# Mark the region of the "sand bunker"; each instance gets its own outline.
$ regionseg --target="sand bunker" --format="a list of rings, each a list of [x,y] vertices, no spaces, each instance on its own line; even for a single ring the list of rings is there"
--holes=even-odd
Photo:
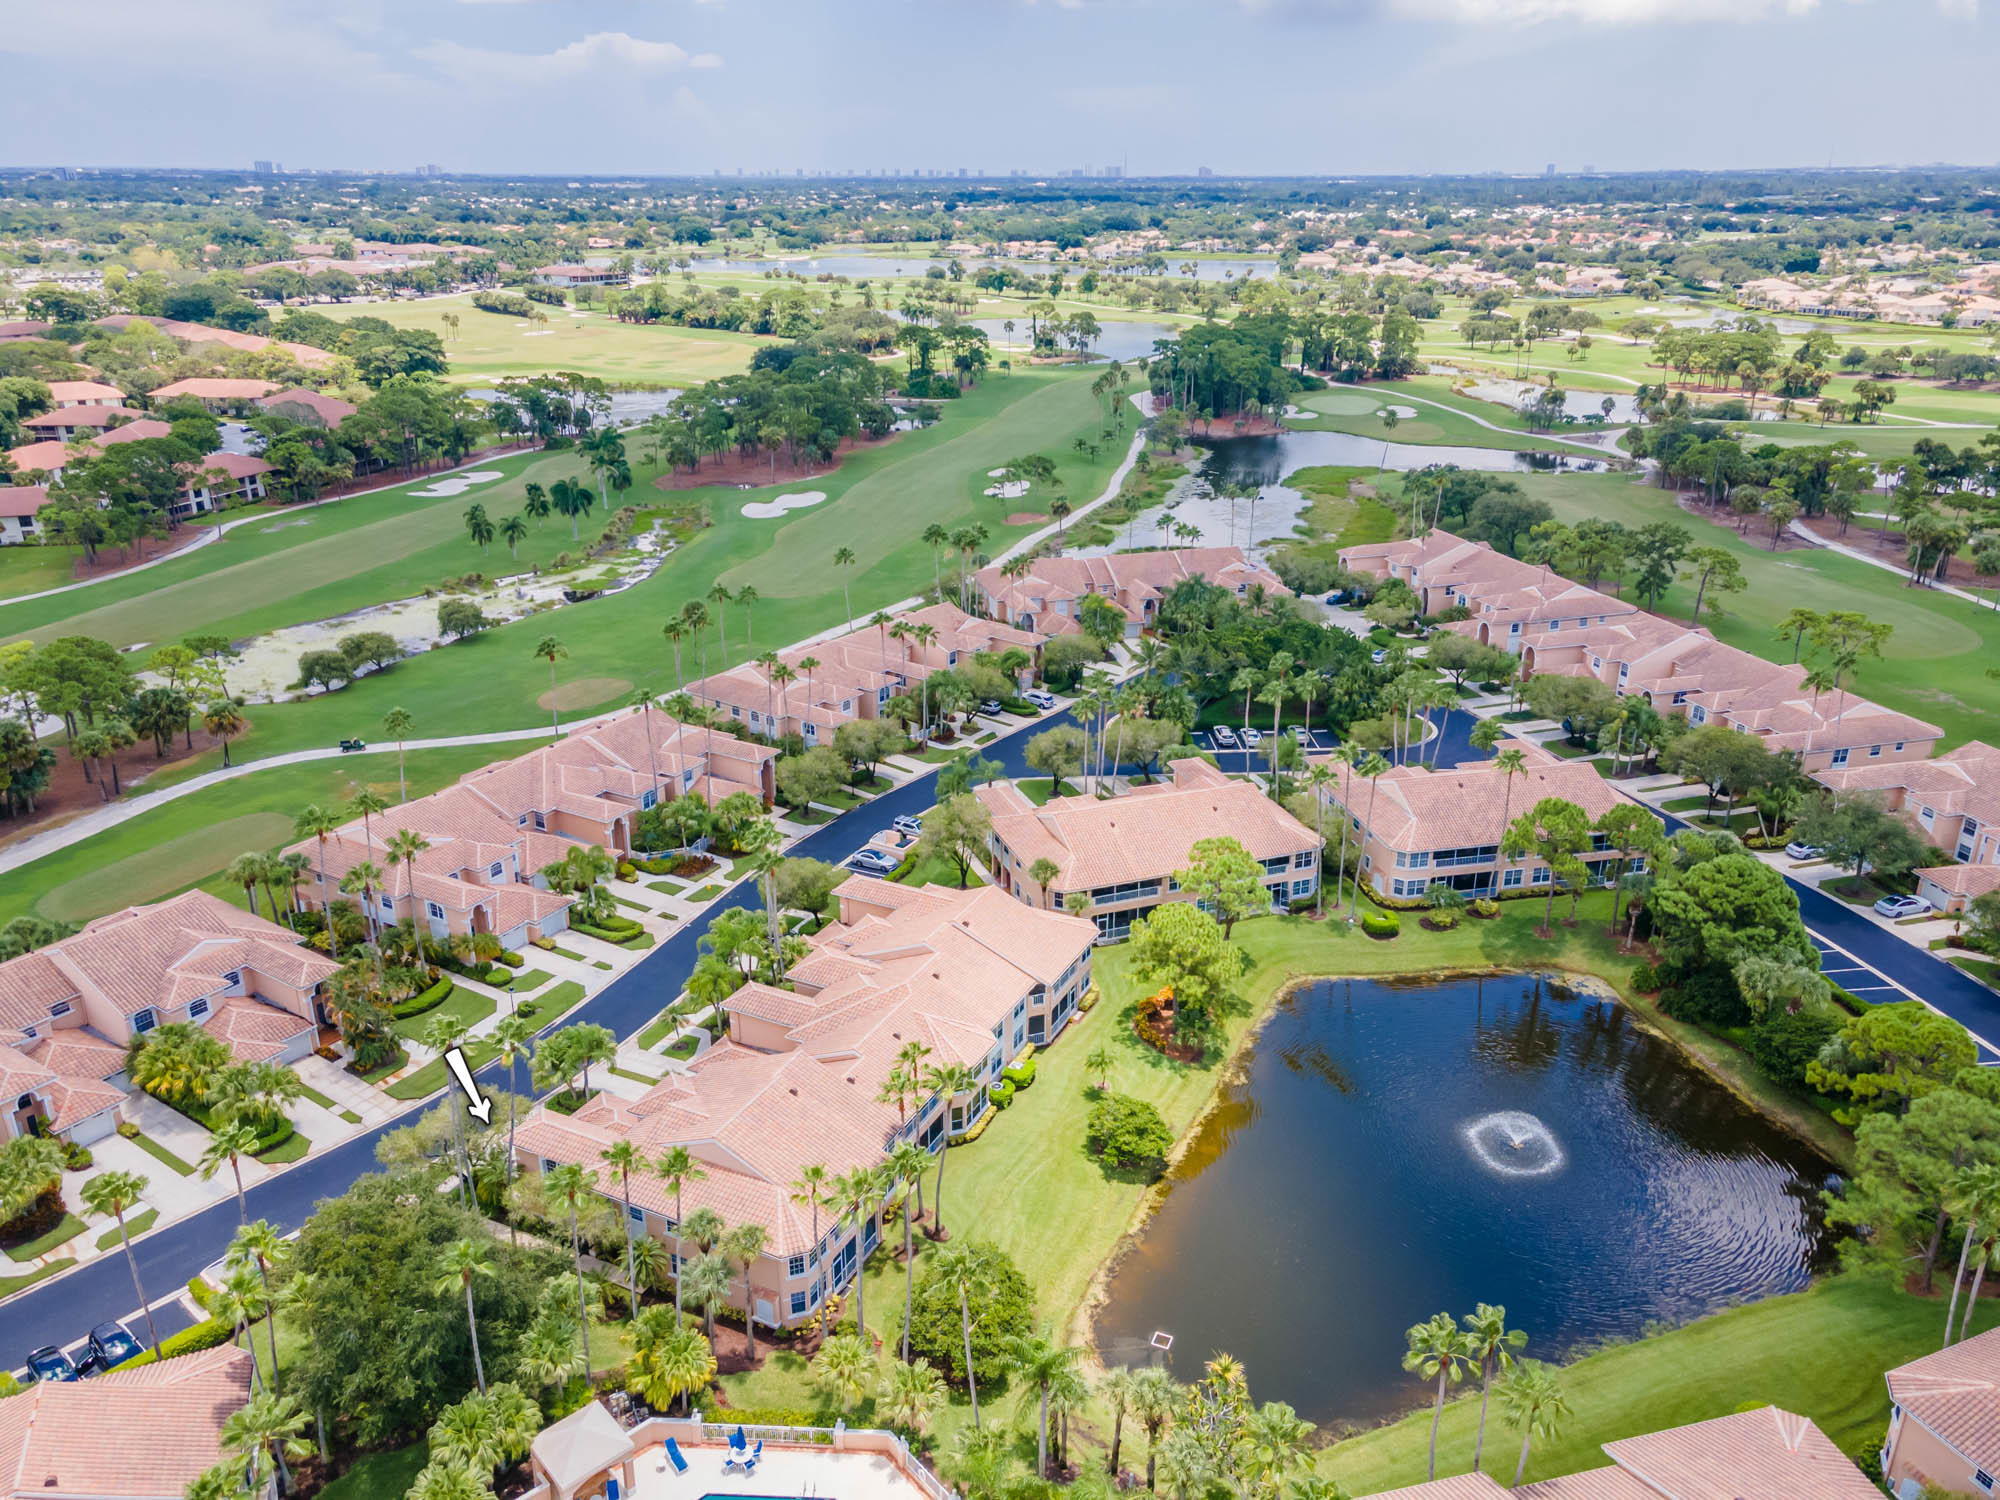
[[[1008,515],[1004,524],[1011,526],[1016,526],[1045,523],[1050,519],[1046,514],[1021,512]]]
[[[759,519],[776,518],[791,510],[808,508],[825,500],[828,496],[823,491],[805,491],[782,496],[770,501],[751,502],[743,507],[741,514],[744,518]]]
[[[989,497],[1009,499],[1017,499],[1025,495],[1030,487],[1027,481],[1010,481],[986,488],[984,494]]]
[[[1417,418],[1419,413],[1416,408],[1403,405],[1392,405],[1387,409],[1399,420],[1409,420]]]
[[[450,476],[424,489],[409,492],[413,497],[428,498],[450,497],[464,493],[475,486],[504,478],[504,472],[497,470],[477,470]]]

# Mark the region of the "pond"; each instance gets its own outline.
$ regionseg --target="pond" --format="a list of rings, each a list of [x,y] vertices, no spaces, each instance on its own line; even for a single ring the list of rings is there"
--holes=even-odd
[[[1088,353],[1100,359],[1129,362],[1153,356],[1156,341],[1176,338],[1182,330],[1180,326],[1149,321],[1107,320],[1100,320],[1100,335],[1089,344]],[[1025,358],[1029,353],[1029,320],[1023,315],[1014,318],[1015,329],[1010,334],[1005,327],[1006,319],[971,319],[968,324],[987,333],[995,358]]]
[[[1146,1364],[1155,1331],[1173,1334],[1170,1366],[1184,1380],[1225,1349],[1245,1363],[1256,1398],[1286,1400],[1315,1423],[1370,1422],[1423,1403],[1425,1388],[1401,1369],[1406,1329],[1441,1310],[1468,1314],[1479,1300],[1505,1305],[1510,1326],[1527,1330],[1529,1356],[1555,1360],[1591,1341],[1639,1335],[1654,1320],[1685,1321],[1731,1302],[1800,1289],[1832,1256],[1818,1201],[1832,1169],[1808,1148],[1755,1114],[1614,1001],[1576,993],[1537,975],[1412,981],[1315,980],[1282,1001],[1254,1045],[1241,1082],[1228,1086],[1171,1177],[1165,1200],[1111,1277],[1095,1336],[1106,1363]]]

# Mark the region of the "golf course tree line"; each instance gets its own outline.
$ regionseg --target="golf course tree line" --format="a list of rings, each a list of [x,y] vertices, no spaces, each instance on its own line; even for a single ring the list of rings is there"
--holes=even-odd
[[[58,752],[48,740],[37,738],[36,726],[46,720],[60,721],[63,746],[85,781],[107,801],[121,793],[117,757],[125,750],[150,741],[156,760],[164,760],[178,741],[191,752],[197,727],[225,748],[250,727],[241,705],[227,693],[223,666],[235,654],[227,638],[204,634],[159,647],[138,663],[106,642],[85,636],[62,636],[39,645],[19,640],[0,647],[0,809],[11,818],[31,817],[58,764]]]
[[[765,458],[774,474],[781,455],[790,463],[823,463],[846,441],[886,436],[896,422],[895,410],[884,400],[894,380],[889,371],[857,353],[823,353],[803,345],[782,345],[759,350],[751,371],[686,390],[639,431],[650,461],[666,463],[672,470],[698,473],[703,462],[734,451],[746,459]]]

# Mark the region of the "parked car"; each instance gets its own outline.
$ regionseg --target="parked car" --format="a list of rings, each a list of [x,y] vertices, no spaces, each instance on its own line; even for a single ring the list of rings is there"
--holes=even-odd
[[[74,1382],[79,1379],[78,1369],[62,1351],[54,1345],[40,1347],[30,1353],[27,1359],[27,1367],[32,1380],[39,1381]]]
[[[1023,700],[1042,710],[1046,711],[1054,708],[1056,701],[1053,695],[1043,689],[1031,689],[1021,695]]]
[[[1873,909],[1876,913],[1890,919],[1900,919],[1927,914],[1934,910],[1931,902],[1918,896],[1885,896],[1875,903]]]
[[[1291,734],[1296,743],[1303,747],[1310,745],[1310,732],[1304,725],[1293,725],[1290,730]]]
[[[984,715],[993,716],[1002,712],[1002,705],[998,700],[988,699],[981,702],[978,712]]]
[[[1389,653],[1388,648],[1377,648],[1371,654],[1370,659],[1373,664],[1381,664],[1387,660]]]
[[[1245,726],[1241,733],[1243,742],[1246,747],[1253,749],[1259,746],[1263,738],[1261,731],[1252,726]]]
[[[1812,860],[1822,858],[1824,852],[1820,847],[1797,841],[1793,841],[1785,847],[1786,855],[1795,860]]]
[[[1336,590],[1325,596],[1325,603],[1331,606],[1341,604],[1346,596],[1344,591]]]
[[[1211,736],[1215,744],[1219,747],[1232,749],[1237,747],[1238,742],[1235,732],[1227,725],[1218,725],[1211,732]]]
[[[886,851],[871,846],[862,850],[849,860],[848,866],[857,873],[881,878],[893,873],[899,863],[896,857]]]
[[[104,1322],[93,1328],[88,1336],[88,1346],[79,1367],[85,1372],[108,1371],[144,1352],[145,1345],[117,1322]]]
[[[892,820],[891,827],[898,833],[911,837],[920,836],[923,830],[921,818],[916,815],[899,815]]]

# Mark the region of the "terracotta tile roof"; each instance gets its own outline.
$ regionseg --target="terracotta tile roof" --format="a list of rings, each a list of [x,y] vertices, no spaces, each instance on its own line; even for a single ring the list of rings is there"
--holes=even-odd
[[[202,1024],[205,1030],[226,1043],[237,1060],[244,1062],[267,1061],[277,1056],[304,1031],[314,1030],[314,1023],[253,999],[232,997],[217,1003]]]
[[[1514,1500],[1662,1500],[1659,1492],[1614,1464],[1538,1482],[1510,1492]]]
[[[74,1003],[82,997],[74,979],[57,966],[47,950],[36,950],[0,965],[0,1027],[17,1030],[50,1020],[53,1006],[66,1001]]]
[[[104,1080],[124,1070],[126,1060],[125,1049],[83,1026],[57,1028],[25,1044],[22,1050],[61,1077]]]
[[[26,444],[8,450],[7,456],[17,473],[25,474],[37,471],[53,473],[61,470],[69,461],[67,444],[56,440],[45,440]]]
[[[1395,850],[1416,851],[1473,847],[1500,843],[1507,823],[1546,797],[1557,797],[1582,807],[1593,821],[1614,806],[1629,801],[1587,763],[1562,760],[1527,745],[1525,772],[1515,776],[1509,793],[1506,777],[1488,760],[1435,771],[1418,766],[1396,766],[1379,777],[1374,785],[1351,768],[1333,764],[1337,779],[1329,794],[1363,821],[1375,838]]]
[[[281,351],[297,363],[310,368],[330,367],[338,357],[331,352],[307,345],[185,321],[145,315],[115,314],[97,320],[98,326],[122,329],[136,322],[145,323],[182,342],[218,344],[228,348],[254,352],[274,348]]]
[[[1890,1398],[1914,1419],[1963,1456],[1972,1465],[1989,1473],[2000,1473],[2000,1329],[1994,1329],[1885,1373]]]
[[[1455,1476],[1385,1492],[1378,1492],[1369,1500],[1504,1500],[1511,1492],[1482,1472]]]
[[[114,444],[167,437],[171,432],[171,424],[154,417],[148,417],[128,423],[123,426],[110,429],[89,440],[92,446],[102,449]]]
[[[275,382],[260,379],[195,377],[175,381],[157,388],[149,394],[156,403],[187,396],[199,400],[251,400],[268,395],[279,388]]]
[[[109,428],[117,423],[143,418],[147,413],[115,403],[83,403],[52,410],[24,420],[20,425],[31,430],[65,427],[86,427]]]
[[[49,1129],[60,1133],[93,1116],[122,1105],[128,1096],[126,1090],[100,1080],[64,1077],[56,1080],[47,1090],[50,1106]]]
[[[54,1071],[33,1059],[14,1045],[0,1043],[0,1096],[12,1097],[45,1087],[54,1082],[56,1078]],[[12,1037],[18,1038],[20,1033],[7,1033]]]
[[[1604,1445],[1604,1451],[1616,1464],[1670,1500],[1861,1500],[1880,1500],[1881,1493],[1811,1420],[1770,1406]]]
[[[355,414],[358,408],[351,403],[304,387],[294,387],[275,391],[257,398],[256,404],[269,411],[283,412],[284,407],[301,408],[313,414],[321,424],[329,428],[337,428],[346,418]]]
[[[189,1483],[221,1459],[220,1433],[225,1419],[248,1401],[251,1379],[251,1357],[231,1344],[163,1363],[110,1373],[79,1383],[43,1382],[0,1404],[0,1496],[15,1500],[178,1500]]]
[[[1028,574],[1010,580],[997,565],[983,568],[975,575],[980,588],[1006,618],[1032,616],[1040,635],[1077,629],[1073,610],[1067,615],[1053,607],[1056,602],[1074,602],[1093,592],[1121,607],[1130,619],[1143,618],[1143,602],[1164,595],[1174,584],[1189,578],[1202,578],[1233,590],[1261,585],[1268,593],[1288,596],[1291,592],[1271,570],[1247,558],[1240,547],[1212,547],[1158,550],[1087,558],[1058,556],[1035,558]]]
[[[1996,889],[2000,889],[2000,864],[1986,863],[1924,867],[1912,872],[1927,879],[1949,893],[1972,899]]]
[[[18,485],[0,484],[0,517],[26,518],[35,516],[49,498],[48,488],[44,485]]]
[[[53,401],[59,406],[66,404],[115,404],[124,402],[125,393],[114,386],[95,381],[82,380],[78,381],[52,381],[48,383]]]
[[[1866,790],[1904,794],[1907,801],[1931,807],[1939,814],[1974,817],[1982,824],[2000,824],[2000,749],[1981,741],[1971,741],[1931,760],[1853,765],[1816,772],[1814,778],[1836,791]]]
[[[1318,837],[1250,783],[1233,780],[1204,761],[1190,759],[1173,762],[1173,780],[1133,789],[1113,798],[1064,797],[1037,808],[1010,785],[994,784],[979,788],[977,794],[992,815],[995,835],[1013,852],[1023,869],[1045,856],[1062,870],[1054,888],[1067,892],[1163,877],[1187,866],[1193,845],[1204,837],[1234,837],[1259,861],[1318,848]]]

